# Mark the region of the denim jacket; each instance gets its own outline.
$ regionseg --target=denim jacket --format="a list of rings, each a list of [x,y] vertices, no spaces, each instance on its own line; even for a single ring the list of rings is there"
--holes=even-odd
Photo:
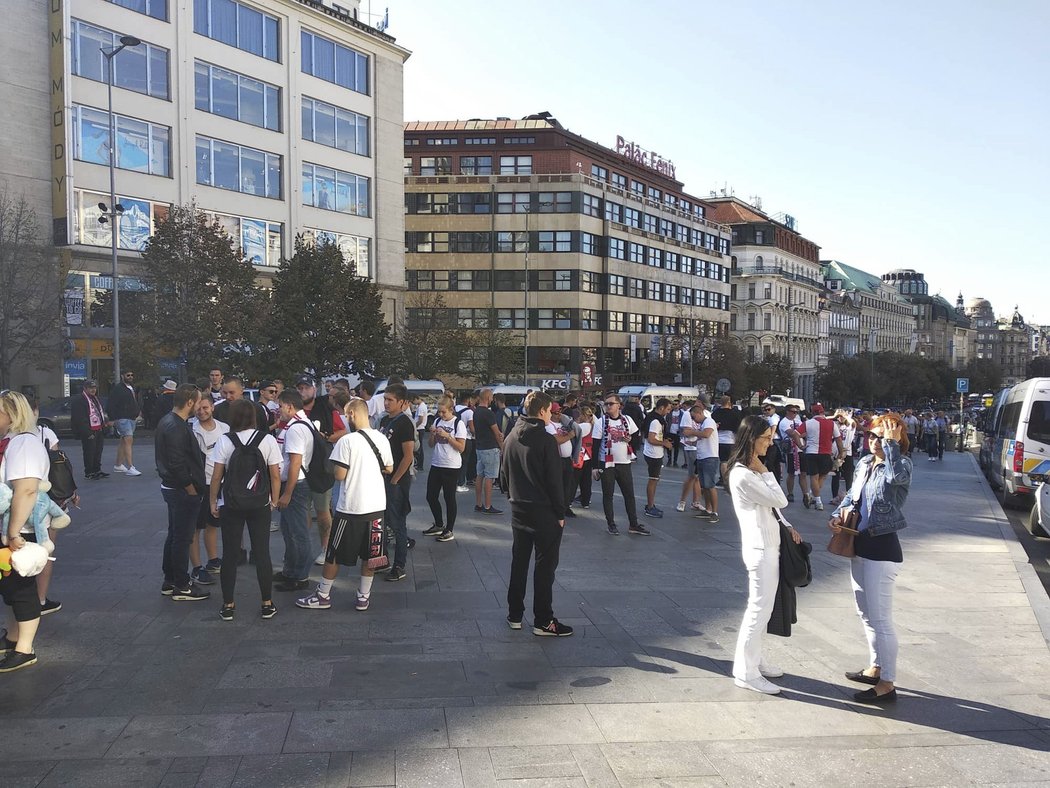
[[[841,517],[849,512],[858,498],[866,509],[866,531],[872,536],[879,536],[908,527],[902,509],[908,494],[912,472],[912,461],[901,455],[900,443],[891,440],[882,442],[885,460],[869,471],[876,457],[870,454],[861,459],[855,471],[854,484],[831,517]]]

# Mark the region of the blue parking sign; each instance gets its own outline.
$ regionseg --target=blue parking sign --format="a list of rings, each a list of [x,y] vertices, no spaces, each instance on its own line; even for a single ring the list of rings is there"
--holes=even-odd
[[[956,385],[956,392],[961,394],[968,393],[969,389],[969,378],[957,378]]]

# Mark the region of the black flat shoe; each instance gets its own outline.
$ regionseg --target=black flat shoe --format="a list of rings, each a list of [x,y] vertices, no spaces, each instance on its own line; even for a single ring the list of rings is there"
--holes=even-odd
[[[873,685],[871,686],[877,685],[880,679],[877,677],[868,676],[861,671],[859,672],[851,672],[847,671],[844,675],[848,680],[864,684]]]
[[[853,697],[855,701],[862,703],[873,704],[884,704],[897,702],[897,694],[895,689],[881,695],[877,694],[874,687],[860,692],[854,693]]]

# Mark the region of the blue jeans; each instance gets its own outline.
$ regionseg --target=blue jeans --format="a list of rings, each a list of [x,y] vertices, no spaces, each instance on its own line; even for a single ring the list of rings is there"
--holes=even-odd
[[[162,489],[162,494],[168,510],[168,530],[163,553],[162,566],[165,585],[172,585],[181,590],[187,589],[190,585],[189,568],[189,548],[195,534],[199,511],[202,501],[201,495],[190,495],[183,489]]]
[[[311,554],[311,547],[308,529],[308,505],[311,499],[311,492],[305,479],[296,483],[288,506],[281,511],[280,526],[285,546],[283,573],[287,579],[300,580],[307,580],[314,558]]]
[[[398,484],[392,484],[386,478],[386,506],[384,521],[395,537],[395,548],[392,565],[403,569],[407,562],[408,543],[407,516],[411,509],[409,497],[411,485],[411,475],[406,473]]]

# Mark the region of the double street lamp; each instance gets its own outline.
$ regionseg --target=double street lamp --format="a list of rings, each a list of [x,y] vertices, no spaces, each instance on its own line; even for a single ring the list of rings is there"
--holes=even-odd
[[[112,292],[114,342],[113,346],[114,360],[114,385],[120,385],[121,379],[119,300],[118,259],[118,242],[120,219],[125,209],[116,202],[115,185],[116,151],[116,125],[113,109],[114,59],[118,53],[128,47],[137,47],[142,43],[138,38],[128,35],[120,36],[120,45],[112,48],[101,47],[100,51],[107,61],[107,84],[109,123],[109,168],[110,204],[98,203],[102,214],[98,220],[100,224],[110,223],[111,235]],[[89,369],[88,376],[92,377]]]

